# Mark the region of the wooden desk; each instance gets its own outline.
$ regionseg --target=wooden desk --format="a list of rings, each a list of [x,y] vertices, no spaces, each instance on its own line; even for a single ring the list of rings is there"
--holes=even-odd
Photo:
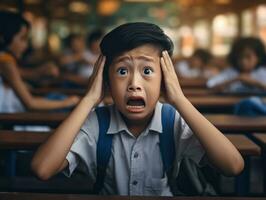
[[[19,131],[1,130],[0,133],[0,150],[31,150],[36,148],[46,140],[49,136],[49,135],[53,133],[54,132],[39,132]]]
[[[59,93],[67,95],[76,95],[83,96],[85,95],[86,89],[80,89],[64,88],[57,88],[49,87],[45,87],[43,88],[33,89],[32,92],[33,94],[43,96],[48,94],[49,93]]]
[[[261,148],[251,140],[247,137],[245,135],[237,134],[226,134],[226,136],[238,150],[243,156],[260,156],[261,154]]]
[[[236,104],[245,98],[246,97],[240,96],[232,96],[210,95],[212,96],[209,95],[205,96],[188,96],[189,101],[201,112],[204,113],[212,112],[219,113],[232,113],[234,105]],[[264,96],[263,101],[265,101],[266,103],[266,98]]]
[[[10,193],[0,193],[0,199],[3,200],[91,200],[89,199],[98,200],[171,200],[215,200],[213,199],[220,200],[261,200],[266,199],[266,198],[246,197],[248,198],[240,197],[155,197],[133,196],[100,196],[90,195],[68,194],[57,194],[35,193],[12,193],[8,192]]]
[[[265,132],[266,128],[266,117],[245,117],[233,115],[223,114],[205,114],[204,116],[220,130],[225,133],[230,133],[238,132],[242,133],[253,132]],[[0,124],[7,125],[46,125],[54,127],[58,125],[67,117],[68,113],[24,113],[8,114],[0,113]]]
[[[61,123],[68,115],[68,113],[51,113],[45,112],[41,113],[33,112],[27,112],[23,113],[0,113],[0,124],[2,125],[11,126],[15,124],[18,125],[46,125],[54,127]]]
[[[264,171],[263,169],[264,175],[263,179],[264,189],[264,195],[266,195],[266,134],[265,132],[263,133],[256,133],[252,134],[255,139],[256,142],[260,145],[262,149],[262,153],[263,167]]]
[[[222,132],[225,133],[231,133],[235,132],[242,133],[261,132],[265,131],[266,129],[266,117],[245,117],[233,115],[221,114],[205,114],[204,116]]]
[[[179,82],[182,88],[206,88],[206,82],[207,80],[203,78],[179,78]]]

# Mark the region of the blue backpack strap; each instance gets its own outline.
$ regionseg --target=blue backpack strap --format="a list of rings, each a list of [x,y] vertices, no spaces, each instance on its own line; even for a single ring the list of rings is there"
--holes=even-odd
[[[97,175],[93,190],[95,193],[99,193],[103,186],[104,180],[106,173],[106,169],[111,155],[112,141],[112,134],[106,134],[109,127],[110,121],[110,113],[108,107],[100,107],[95,109],[97,115],[99,126],[99,136],[97,144]]]
[[[168,104],[163,104],[161,113],[162,123],[163,133],[159,135],[160,144],[160,148],[163,164],[164,172],[169,172],[173,164],[175,157],[175,148],[174,135],[174,131],[175,113],[176,111],[174,107]]]

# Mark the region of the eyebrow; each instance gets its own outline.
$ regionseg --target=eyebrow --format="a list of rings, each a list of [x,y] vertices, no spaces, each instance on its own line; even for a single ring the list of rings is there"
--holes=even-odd
[[[136,57],[136,59],[141,60],[149,61],[150,62],[155,62],[155,59],[154,58],[149,56],[145,56],[141,55],[141,56]],[[122,56],[116,59],[115,60],[116,63],[125,61],[126,60],[130,60],[130,57],[128,56]]]

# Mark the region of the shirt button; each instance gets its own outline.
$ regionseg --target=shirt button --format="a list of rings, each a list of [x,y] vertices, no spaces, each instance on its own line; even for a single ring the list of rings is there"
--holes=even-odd
[[[134,158],[137,158],[139,155],[137,152],[134,154]]]
[[[138,181],[134,180],[136,181],[132,181],[134,182],[131,184],[136,185],[138,184]]]

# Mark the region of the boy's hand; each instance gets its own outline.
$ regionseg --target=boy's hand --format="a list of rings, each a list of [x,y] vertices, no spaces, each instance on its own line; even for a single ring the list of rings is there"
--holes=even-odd
[[[90,78],[88,92],[86,96],[91,100],[94,106],[101,102],[103,98],[104,94],[103,93],[103,71],[106,57],[102,55],[100,55],[97,60],[94,66],[93,72]]]
[[[167,102],[168,102],[173,105],[179,97],[184,97],[184,95],[181,88],[173,65],[170,57],[167,51],[164,51],[163,50],[161,59],[160,59],[162,71],[163,73],[163,79],[164,81],[166,98]]]

